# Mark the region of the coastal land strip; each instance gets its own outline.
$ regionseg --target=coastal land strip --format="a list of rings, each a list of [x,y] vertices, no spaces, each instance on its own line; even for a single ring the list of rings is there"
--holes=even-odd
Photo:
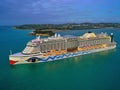
[[[54,35],[55,32],[67,30],[80,30],[91,29],[95,29],[110,28],[120,28],[120,23],[67,23],[65,24],[28,24],[22,25],[14,26],[15,29],[22,30],[34,30],[29,34],[32,35],[39,35],[46,36],[50,36]]]

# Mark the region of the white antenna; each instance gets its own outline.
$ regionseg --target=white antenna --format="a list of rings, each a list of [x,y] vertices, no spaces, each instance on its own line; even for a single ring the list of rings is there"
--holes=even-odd
[[[57,33],[55,33],[55,37],[57,37]]]
[[[39,40],[40,40],[40,35],[36,37],[38,41]]]
[[[12,55],[12,50],[10,50],[10,55]]]
[[[59,33],[58,36],[59,37],[61,37]]]

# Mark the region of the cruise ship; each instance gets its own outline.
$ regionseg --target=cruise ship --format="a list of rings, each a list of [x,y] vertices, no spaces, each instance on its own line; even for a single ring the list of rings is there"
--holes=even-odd
[[[45,62],[57,60],[61,60],[65,58],[75,57],[76,56],[88,54],[98,52],[112,49],[116,48],[116,42],[114,40],[113,33],[112,33],[109,35],[106,33],[101,32],[100,34],[96,34],[92,32],[88,32],[80,36],[75,36],[69,35],[61,36],[60,34],[56,34],[53,36],[46,38],[40,38],[40,36],[36,37],[36,39],[34,39],[28,42],[24,50],[23,51],[18,53],[12,54],[9,55],[10,64],[13,65],[17,64],[34,63]]]

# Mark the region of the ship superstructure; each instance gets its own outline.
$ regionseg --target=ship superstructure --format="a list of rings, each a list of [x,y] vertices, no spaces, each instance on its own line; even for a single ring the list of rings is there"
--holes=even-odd
[[[75,56],[82,55],[95,52],[102,51],[115,48],[116,47],[116,43],[113,38],[113,33],[111,33],[111,35],[106,34],[108,33],[104,33],[96,34],[92,32],[88,32],[81,36],[70,36],[72,35],[61,36],[60,34],[56,34],[53,36],[46,38],[40,38],[40,36],[35,39],[28,42],[25,48],[21,53],[17,53],[12,55],[10,55],[10,64],[28,63],[33,62],[43,62],[57,60],[65,58],[73,57]]]

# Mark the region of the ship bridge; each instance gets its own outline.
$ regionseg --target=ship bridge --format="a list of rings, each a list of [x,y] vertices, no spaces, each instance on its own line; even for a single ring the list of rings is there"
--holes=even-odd
[[[40,36],[38,37],[37,38],[33,40],[28,42],[25,49],[24,49],[22,53],[25,54],[35,54],[40,53],[40,50],[39,45],[41,41],[40,38]]]

